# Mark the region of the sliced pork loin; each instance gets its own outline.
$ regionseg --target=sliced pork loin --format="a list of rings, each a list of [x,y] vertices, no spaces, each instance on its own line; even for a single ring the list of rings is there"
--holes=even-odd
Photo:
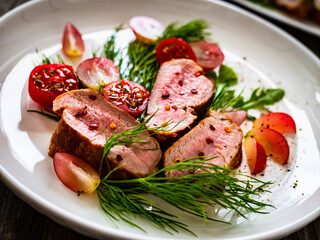
[[[178,161],[182,161],[187,158],[199,156],[218,156],[218,157],[208,161],[219,166],[224,167],[228,166],[233,169],[237,168],[240,164],[242,160],[242,144],[243,134],[241,129],[236,124],[232,123],[227,115],[213,111],[210,111],[205,119],[204,119],[195,127],[171,146],[164,154],[164,166],[174,165]],[[179,176],[192,172],[183,172],[174,170],[166,173],[166,177],[172,177]]]
[[[125,112],[110,104],[103,96],[92,90],[88,89],[81,90],[76,90],[65,93],[54,100],[53,107],[53,111],[60,115],[61,118],[55,131],[52,136],[49,148],[49,156],[53,157],[56,152],[66,152],[74,155],[86,161],[98,171],[100,164],[106,140],[104,129],[109,137],[115,131],[121,132],[124,130],[139,124],[136,120]],[[143,132],[139,137],[145,139],[145,143],[134,144],[138,147],[157,150],[146,150],[125,146],[114,146],[107,155],[107,159],[111,169],[119,165],[124,166],[113,175],[114,178],[133,178],[144,177],[153,173],[157,170],[157,166],[162,156],[161,150],[159,148],[159,143],[146,132]],[[104,169],[103,173],[106,173],[106,169]]]
[[[213,82],[204,76],[202,68],[193,61],[188,59],[176,59],[163,63],[160,68],[153,88],[149,100],[147,112],[147,118],[154,114],[155,114],[148,124],[148,127],[152,128],[161,126],[167,122],[172,123],[166,128],[167,132],[156,133],[155,137],[162,142],[172,138],[178,138],[190,128],[197,118],[197,114],[201,113],[213,95],[214,91],[214,86]]]

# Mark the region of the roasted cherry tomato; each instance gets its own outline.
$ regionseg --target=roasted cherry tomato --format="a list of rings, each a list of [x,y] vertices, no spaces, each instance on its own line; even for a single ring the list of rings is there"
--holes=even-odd
[[[224,60],[224,55],[220,48],[215,44],[210,42],[204,41],[197,41],[189,43],[193,50],[195,54],[197,59],[197,63],[206,71],[212,70],[222,64]]]
[[[150,17],[144,16],[138,16],[131,18],[129,24],[130,27],[134,33],[137,39],[141,41],[146,43],[155,42],[158,38],[163,32],[165,28],[164,25],[155,19]]]
[[[84,85],[92,89],[100,92],[100,90],[102,91],[105,86],[109,83],[113,81],[119,80],[119,70],[112,60],[105,58],[96,57],[94,58],[88,59],[80,63],[77,69],[77,73],[80,80]]]
[[[107,100],[116,106],[125,111],[132,116],[136,118],[136,117],[140,116],[146,107],[148,103],[149,97],[149,93],[140,85],[136,83],[130,81],[124,80],[120,80],[109,83],[104,89],[103,94]]]
[[[78,80],[72,67],[72,66],[61,64],[46,64],[35,67],[32,71],[29,77],[29,83],[28,88],[29,94],[33,101],[34,101],[40,105],[45,109],[52,110],[52,104],[54,99],[59,95],[65,92],[79,88],[78,87]]]
[[[62,41],[62,50],[67,56],[74,57],[80,56],[84,53],[85,49],[85,45],[81,34],[77,29],[75,26],[70,23],[67,23],[65,27],[63,36]]]
[[[190,59],[196,61],[196,57],[195,54],[190,45],[181,39],[177,38],[169,38],[160,42],[156,49],[156,55],[157,59],[160,64],[166,61],[173,59],[185,58]]]

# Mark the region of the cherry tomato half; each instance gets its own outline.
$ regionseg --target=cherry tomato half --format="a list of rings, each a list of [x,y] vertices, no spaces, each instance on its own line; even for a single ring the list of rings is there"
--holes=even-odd
[[[206,71],[212,70],[222,64],[224,60],[224,55],[220,48],[215,44],[210,42],[204,41],[197,41],[189,43],[193,50],[195,54],[197,59],[197,63]]]
[[[196,61],[196,56],[190,45],[181,39],[177,38],[169,38],[160,42],[156,49],[156,57],[158,61],[160,64],[166,61],[173,59],[185,58],[190,59]]]
[[[149,93],[140,85],[136,83],[130,81],[124,80],[120,80],[109,83],[104,89],[103,94],[107,100],[116,106],[125,111],[132,116],[136,118],[136,117],[140,116],[146,107],[148,103],[149,97]]]
[[[65,92],[79,88],[78,87],[78,80],[76,76],[72,66],[61,64],[46,64],[44,65],[40,65],[34,68],[31,73],[29,77],[29,83],[28,88],[29,94],[33,101],[34,101],[40,105],[45,109],[52,110],[52,104],[54,99],[59,95]]]
[[[155,19],[150,17],[144,16],[136,16],[132,18],[131,17],[129,24],[130,27],[134,33],[137,39],[145,43],[155,42],[158,38],[163,32],[165,28],[164,25]]]

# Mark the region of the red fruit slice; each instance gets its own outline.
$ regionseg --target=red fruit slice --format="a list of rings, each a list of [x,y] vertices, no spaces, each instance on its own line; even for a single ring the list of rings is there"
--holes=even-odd
[[[56,152],[53,159],[54,167],[56,173],[61,182],[73,191],[79,193],[90,193],[94,191],[98,187],[100,183],[100,178],[97,172],[88,164],[79,158],[73,155],[66,153]]]
[[[30,74],[28,88],[29,94],[33,101],[37,102],[42,107],[48,110],[52,110],[53,101],[56,97],[65,92],[73,90],[78,88],[78,80],[72,66],[61,64],[46,64],[44,65],[40,65],[35,67]]]
[[[185,58],[190,59],[196,62],[196,57],[190,45],[186,42],[181,39],[177,38],[169,38],[160,42],[156,49],[156,57],[158,61],[160,64],[166,61],[168,61],[172,59],[176,59]]]
[[[279,112],[272,112],[263,115],[254,122],[253,128],[261,128],[259,127],[269,128],[273,129],[283,134],[284,133],[296,133],[296,126],[294,121],[291,116],[285,113]]]
[[[137,83],[129,81],[123,79],[109,83],[103,90],[103,94],[106,99],[114,105],[121,109],[125,111],[132,116],[136,118],[140,116],[147,106],[149,98],[149,93],[145,90],[143,86],[142,86]]]
[[[119,80],[119,76],[120,76],[118,67],[114,63],[112,60],[105,58],[91,58],[81,62],[77,68],[77,73],[80,80],[84,85],[94,90],[101,92],[105,86],[109,83],[113,81]]]
[[[245,121],[247,116],[247,112],[242,110],[238,110],[240,111],[227,112],[224,114],[226,114],[231,118],[232,122],[236,124],[238,126],[239,126]]]
[[[164,25],[155,19],[150,17],[144,16],[137,16],[130,19],[129,24],[130,27],[134,33],[137,39],[146,43],[154,42],[155,41],[160,37],[163,32],[165,28]]]
[[[70,23],[67,23],[65,27],[62,42],[62,50],[65,55],[72,57],[80,56],[84,53],[85,49],[85,45],[80,32],[79,32],[75,26]]]
[[[257,142],[254,138],[249,137],[244,140],[243,144],[247,158],[247,162],[250,169],[251,174],[254,175],[259,173],[263,171],[266,167],[267,158],[266,157],[266,153],[264,149],[261,144]]]
[[[289,148],[288,144],[286,140],[281,133],[278,132],[272,129],[266,128],[256,128],[251,130],[248,134],[251,138],[252,137],[258,142],[262,145],[266,153],[266,155],[273,159],[275,161],[282,165],[286,164],[288,160],[289,156]]]
[[[213,70],[214,69],[222,64],[224,60],[224,55],[220,48],[215,44],[210,42],[204,41],[197,41],[189,43],[193,50],[196,56],[197,62],[204,70],[205,71]]]

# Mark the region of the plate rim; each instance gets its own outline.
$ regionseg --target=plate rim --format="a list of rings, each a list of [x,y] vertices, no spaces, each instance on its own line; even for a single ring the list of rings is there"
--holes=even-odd
[[[22,199],[38,211],[45,214],[46,216],[59,223],[56,219],[67,219],[75,223],[76,219],[70,217],[67,213],[67,215],[53,204],[34,193],[18,181],[0,165],[0,179]],[[222,2],[215,0],[200,0],[205,2],[218,4],[225,6],[257,20],[261,24],[265,25],[269,28],[271,28],[292,41],[300,47],[312,58],[317,61],[320,67],[320,61],[315,54],[298,40],[286,32],[275,25],[252,13],[230,3]],[[285,228],[279,234],[279,231],[273,233],[273,237],[285,236],[302,228],[310,222],[320,216],[320,205],[319,208],[315,210],[303,219],[300,219],[290,225],[290,232],[286,231],[289,229]],[[83,227],[82,231],[79,231],[74,224],[67,226],[70,228],[85,235],[85,230],[94,230],[100,234],[98,237],[104,235],[128,238],[128,235],[115,228],[110,228],[108,232],[103,231],[92,224],[92,226],[85,225],[80,221],[76,221],[77,226]],[[47,0],[32,0],[34,1],[27,2],[17,7],[3,15],[0,19],[0,26],[6,18],[12,17],[26,8]],[[131,233],[130,239],[143,239],[140,234]],[[242,239],[255,239],[260,235],[255,235],[251,237]],[[311,195],[312,197],[316,192],[320,192],[320,187]],[[265,237],[263,232],[260,237]],[[303,224],[297,226],[297,224],[303,222]],[[145,239],[151,239],[148,235]],[[1,132],[1,138],[3,138],[3,134]],[[272,235],[272,233],[268,233],[268,236]],[[2,93],[2,87],[0,83],[1,91]],[[155,240],[160,238],[151,238]],[[0,79],[1,83],[5,82]],[[54,208],[50,208],[51,204]],[[57,212],[57,209],[61,211]],[[50,215],[47,214],[49,211]]]

